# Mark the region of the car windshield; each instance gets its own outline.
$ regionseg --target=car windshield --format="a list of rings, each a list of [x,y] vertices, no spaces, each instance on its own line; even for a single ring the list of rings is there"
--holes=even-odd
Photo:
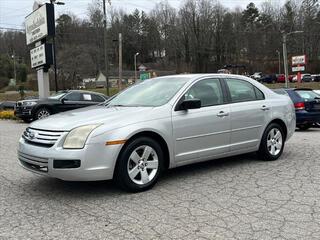
[[[178,92],[180,88],[190,80],[190,77],[168,77],[166,78],[158,78],[146,80],[138,84],[136,84],[114,97],[111,101],[108,102],[108,106],[149,106],[151,107],[160,106],[166,103]]]
[[[67,92],[58,92],[54,94],[49,97],[49,99],[59,99],[64,96]]]
[[[295,91],[299,94],[299,96],[305,99],[315,99],[320,98],[320,96],[314,92],[310,90],[297,90],[299,91]]]

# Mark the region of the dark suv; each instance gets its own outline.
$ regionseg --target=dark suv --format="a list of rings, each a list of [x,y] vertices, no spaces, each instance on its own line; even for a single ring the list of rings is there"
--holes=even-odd
[[[93,92],[86,91],[72,90],[67,91],[61,91],[45,99],[33,99],[18,101],[16,105],[15,111],[15,115],[23,120],[23,121],[28,122],[35,120],[44,118],[56,113],[66,111],[98,104],[107,100],[108,97],[102,94]]]
[[[289,96],[294,104],[296,111],[296,123],[298,128],[302,130],[306,130],[320,122],[320,96],[311,89],[303,88],[297,88],[293,89],[275,89],[274,92],[281,94],[285,94]]]

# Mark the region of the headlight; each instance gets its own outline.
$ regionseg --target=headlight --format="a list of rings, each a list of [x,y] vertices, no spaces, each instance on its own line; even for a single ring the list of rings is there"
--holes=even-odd
[[[69,132],[64,142],[63,147],[63,148],[68,149],[79,149],[83,148],[85,144],[88,137],[93,130],[99,126],[101,125],[99,124],[95,124],[91,125],[87,125],[75,128]]]
[[[23,102],[23,105],[26,106],[33,106],[37,104],[37,102],[33,101],[29,102]]]

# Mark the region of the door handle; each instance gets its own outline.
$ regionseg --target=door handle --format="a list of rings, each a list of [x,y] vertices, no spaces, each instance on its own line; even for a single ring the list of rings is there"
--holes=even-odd
[[[264,105],[261,107],[261,110],[266,111],[270,110],[270,108]]]
[[[229,116],[229,113],[223,112],[225,111],[220,111],[217,115],[217,117],[224,117]]]

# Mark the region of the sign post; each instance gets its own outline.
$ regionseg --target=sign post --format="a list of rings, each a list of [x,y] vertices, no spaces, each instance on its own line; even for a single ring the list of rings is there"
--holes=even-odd
[[[303,55],[299,56],[293,56],[292,59],[292,72],[297,72],[297,81],[299,85],[301,82],[301,72],[304,71],[305,71],[306,59],[306,55]]]
[[[54,11],[53,4],[46,4],[40,5],[34,4],[34,11],[26,17],[25,23],[26,33],[26,44],[29,45],[35,43],[35,48],[30,50],[31,67],[37,69],[37,76],[38,84],[39,98],[47,98],[50,94],[50,90],[49,75],[48,70],[53,63],[52,44],[47,43],[47,37],[53,37],[55,34]]]

